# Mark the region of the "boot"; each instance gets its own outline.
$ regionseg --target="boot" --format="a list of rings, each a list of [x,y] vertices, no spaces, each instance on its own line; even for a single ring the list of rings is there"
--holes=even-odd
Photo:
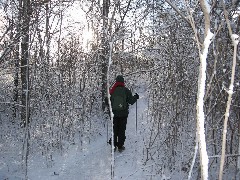
[[[123,145],[122,147],[118,147],[119,152],[121,152],[126,149],[125,148]]]

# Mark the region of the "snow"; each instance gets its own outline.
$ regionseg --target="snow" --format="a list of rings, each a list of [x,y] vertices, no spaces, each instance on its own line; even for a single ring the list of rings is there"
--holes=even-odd
[[[108,158],[99,158],[104,157],[101,152],[108,151],[106,144],[101,142],[104,142],[103,136],[98,139],[100,140],[94,142],[94,145],[85,143],[84,148],[77,144],[72,146],[71,149],[62,156],[61,155],[57,156],[54,164],[52,168],[47,168],[45,165],[41,165],[41,161],[37,162],[38,161],[34,159],[30,164],[29,173],[29,179],[47,179],[51,180],[58,179],[98,179],[104,178],[104,175],[108,175],[110,173],[110,169],[105,167],[109,165],[110,168],[110,162]]]
[[[126,149],[125,151],[121,153],[117,152],[115,154],[115,178],[113,179],[129,179],[127,180],[133,179],[131,180],[140,179],[146,179],[146,178],[143,173],[144,167],[143,169],[142,162],[142,154],[143,144],[141,136],[141,129],[138,129],[139,134],[136,134],[136,108],[136,104],[135,104],[131,106],[127,125],[126,134],[126,140],[125,145]],[[138,127],[141,128],[141,126],[139,126],[143,122],[145,118],[142,118],[142,114],[145,115],[146,104],[145,101],[144,97],[140,94],[139,93],[140,97],[137,104],[138,108],[138,119],[137,117],[138,123]]]
[[[71,145],[69,149],[62,154],[58,152],[54,153],[51,163],[46,164],[46,160],[40,155],[35,155],[29,159],[28,174],[28,178],[31,180],[93,180],[106,180],[111,179],[111,146],[106,142],[107,132],[105,127],[105,131],[100,135],[95,138],[95,140],[89,143],[88,139],[84,139],[83,144],[78,143]],[[115,165],[114,170],[115,174],[114,179],[126,179],[131,180],[140,179],[146,179],[146,175],[144,175],[144,169],[142,161],[142,152],[143,146],[142,135],[142,127],[140,126],[146,118],[145,110],[147,107],[146,99],[143,93],[139,93],[140,97],[138,101],[138,134],[136,134],[136,104],[130,106],[130,112],[129,114],[126,132],[126,140],[125,144],[126,150],[121,153],[117,151],[114,155],[115,159]],[[5,179],[18,180],[24,178],[17,169],[20,167],[20,163],[16,168],[9,167],[7,168],[4,162],[0,161],[0,179]],[[109,132],[111,124],[109,120]]]
[[[231,37],[234,44],[234,45],[238,46],[237,45],[239,42],[239,36],[236,34],[232,34]]]

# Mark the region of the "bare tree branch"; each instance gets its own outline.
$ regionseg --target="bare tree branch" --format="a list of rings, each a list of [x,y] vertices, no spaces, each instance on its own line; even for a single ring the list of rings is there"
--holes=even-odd
[[[184,16],[181,12],[170,0],[166,0],[166,2],[179,14],[191,27],[191,25],[190,21],[185,17],[187,16]]]

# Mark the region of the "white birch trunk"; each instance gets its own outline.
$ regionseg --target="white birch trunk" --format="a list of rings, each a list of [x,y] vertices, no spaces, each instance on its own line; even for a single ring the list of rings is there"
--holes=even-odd
[[[234,85],[235,69],[236,65],[237,51],[237,46],[239,42],[239,37],[237,34],[233,34],[232,31],[230,23],[224,2],[222,0],[222,2],[224,13],[225,18],[229,32],[231,38],[233,43],[234,49],[233,58],[232,69],[231,80],[228,91],[227,90],[228,96],[227,107],[226,107],[224,123],[223,135],[222,144],[222,149],[220,166],[219,175],[219,180],[222,180],[224,164],[225,160],[226,143],[227,127],[228,120],[230,112],[230,108],[231,104],[233,91]],[[239,165],[240,167],[239,161],[239,157],[238,155],[237,162],[237,170],[239,170]]]
[[[228,98],[226,110],[225,114],[224,125],[223,133],[222,146],[221,160],[220,167],[219,176],[219,180],[222,180],[223,171],[225,158],[226,144],[227,126],[229,116],[230,112],[230,109],[232,98],[234,84],[235,70],[236,65],[237,47],[239,41],[238,40],[238,36],[234,34],[231,35],[231,36],[234,47],[233,63],[232,67],[231,82],[228,91],[227,91],[229,95]],[[240,163],[239,162],[239,155],[237,159],[238,160],[237,165],[237,169],[239,170]]]
[[[207,180],[208,178],[208,158],[206,146],[205,131],[204,125],[205,123],[204,104],[205,85],[206,81],[206,68],[207,64],[206,62],[208,51],[209,45],[210,45],[213,34],[208,29],[204,43],[204,48],[202,52],[200,54],[200,66],[199,71],[198,86],[197,105],[196,110],[197,108],[197,130],[198,136],[197,134],[198,139],[200,152],[201,172],[201,176],[203,180]]]
[[[110,88],[110,69],[112,62],[112,48],[113,42],[109,42],[109,60],[108,64],[107,79],[107,91],[109,107],[110,114],[110,118],[112,127],[111,138],[112,139],[111,146],[111,179],[114,179],[114,140],[113,123],[113,116],[112,107],[111,103],[109,90]]]
[[[198,43],[200,59],[199,76],[198,81],[198,85],[197,106],[197,131],[198,135],[197,136],[199,144],[200,155],[201,171],[201,177],[203,180],[207,180],[208,178],[208,163],[209,161],[207,151],[205,133],[205,129],[204,127],[205,123],[204,102],[205,89],[206,79],[206,75],[207,59],[208,49],[212,39],[213,35],[210,31],[210,14],[209,16],[210,7],[206,0],[199,0],[201,8],[203,12],[205,21],[205,27],[204,38],[205,36],[203,47],[201,51],[200,52],[200,47]],[[195,33],[196,35],[196,31],[194,27]]]

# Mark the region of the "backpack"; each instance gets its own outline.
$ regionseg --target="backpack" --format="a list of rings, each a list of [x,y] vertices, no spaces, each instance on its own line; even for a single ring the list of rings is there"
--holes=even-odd
[[[117,87],[114,92],[111,96],[111,100],[112,108],[113,111],[119,111],[126,110],[127,108],[127,96],[126,92],[125,87]]]

